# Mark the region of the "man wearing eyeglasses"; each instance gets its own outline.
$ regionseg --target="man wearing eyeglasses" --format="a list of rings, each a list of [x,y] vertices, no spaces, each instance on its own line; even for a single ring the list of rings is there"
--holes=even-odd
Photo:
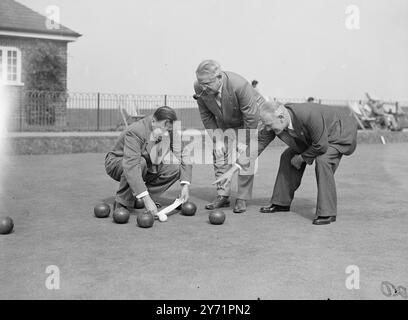
[[[260,116],[262,124],[258,137],[258,149],[251,157],[258,157],[262,152],[277,135],[288,147],[282,154],[270,204],[260,208],[261,213],[289,212],[296,191],[299,187],[307,164],[311,166],[314,162],[317,185],[317,196],[316,215],[313,221],[314,225],[326,225],[336,221],[337,211],[337,196],[334,175],[344,154],[349,156],[355,151],[357,144],[357,123],[351,113],[345,108],[337,108],[319,104],[309,103],[289,103],[284,105],[278,102],[267,102],[261,107]],[[232,167],[225,174],[215,181],[215,183],[229,183],[238,168]]]
[[[252,87],[250,83],[241,76],[235,73],[221,70],[220,64],[213,60],[204,60],[199,65],[196,71],[196,80],[194,84],[195,93],[194,98],[197,102],[201,118],[205,128],[214,142],[213,159],[215,178],[221,177],[232,166],[231,157],[232,149],[236,146],[239,153],[244,152],[248,144],[249,130],[257,130],[259,119],[259,108],[266,100]],[[246,200],[252,199],[253,173],[241,170],[238,179],[238,188],[237,197],[233,212],[242,213],[246,211]],[[206,209],[212,210],[218,208],[230,206],[230,184],[225,185],[219,184],[217,188],[217,196],[214,201],[206,205]],[[235,142],[231,144],[224,141],[225,132],[233,133]],[[239,129],[244,130],[244,139],[237,139],[243,135],[238,133]]]

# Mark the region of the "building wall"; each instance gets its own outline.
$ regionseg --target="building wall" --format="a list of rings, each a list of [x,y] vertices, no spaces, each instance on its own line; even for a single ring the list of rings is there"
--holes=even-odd
[[[57,46],[59,54],[62,60],[63,66],[63,71],[60,76],[60,80],[66,90],[67,88],[67,41],[62,41],[17,37],[0,36],[0,46],[15,47],[21,50],[21,73],[21,82],[26,83],[28,79],[27,71],[32,61],[34,52],[40,43],[53,43]],[[30,107],[25,91],[28,89],[26,85],[21,86],[13,85],[7,85],[9,95],[11,102],[9,129],[13,131],[26,129],[32,126],[28,124],[27,117],[27,111]],[[66,125],[66,105],[60,102],[54,105],[55,113],[55,121],[52,126],[63,127]],[[32,129],[42,130],[40,129],[45,125],[40,125]]]
[[[67,41],[61,41],[41,39],[28,38],[18,37],[12,37],[0,36],[0,46],[16,47],[21,50],[22,56],[22,82],[25,83],[27,78],[26,70],[28,70],[28,66],[32,63],[32,56],[38,44],[45,43],[52,43],[57,46],[59,51],[59,55],[63,62],[64,68],[62,73],[60,77],[61,82],[64,84],[65,90],[67,87]]]

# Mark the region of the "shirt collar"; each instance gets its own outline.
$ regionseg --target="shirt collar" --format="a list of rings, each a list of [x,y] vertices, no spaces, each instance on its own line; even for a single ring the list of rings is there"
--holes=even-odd
[[[289,120],[288,129],[290,130],[294,130],[292,121],[291,116],[289,116]]]

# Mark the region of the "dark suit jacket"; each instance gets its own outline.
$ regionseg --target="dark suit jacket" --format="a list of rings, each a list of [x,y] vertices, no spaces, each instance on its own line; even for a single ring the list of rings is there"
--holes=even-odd
[[[147,117],[132,124],[120,135],[113,149],[110,153],[118,157],[123,157],[122,163],[124,174],[134,194],[139,194],[147,190],[147,189],[142,176],[141,159],[143,157],[148,165],[148,167],[152,167],[152,162],[150,158],[150,153],[155,144],[151,139],[152,128],[151,124],[152,116],[147,116]],[[191,182],[192,174],[192,165],[187,164],[186,158],[181,149],[181,139],[177,142],[173,142],[171,138],[170,145],[170,149],[179,161],[181,172],[180,181],[186,181]],[[169,137],[173,138],[173,134],[171,132]]]
[[[257,129],[259,118],[259,107],[266,100],[250,85],[248,81],[236,73],[226,71],[222,73],[222,83],[221,108],[217,105],[214,95],[203,95],[197,99],[200,115],[205,128],[208,129],[215,129],[219,128],[224,129],[234,128]],[[196,94],[201,94],[201,88],[196,81],[194,87]]]
[[[307,103],[289,103],[284,106],[289,110],[294,131],[297,137],[294,139],[296,144],[295,146],[297,150],[308,164],[312,164],[316,157],[325,153],[329,146],[336,148],[341,154],[348,155],[352,154],[356,148],[357,140],[357,123],[351,112],[348,108],[340,108],[317,104]],[[275,137],[275,132],[263,130],[258,133],[258,144],[257,155],[251,153],[250,157],[252,160],[261,154],[263,151]],[[246,164],[249,161],[242,156],[238,163]]]
[[[337,108],[324,105],[308,103],[289,104],[285,105],[291,116],[293,128],[297,136],[296,142],[301,151],[301,155],[308,164],[311,164],[316,157],[325,153],[329,146],[333,147],[338,150],[340,154],[348,155],[352,154],[356,148],[357,140],[357,131],[358,125],[354,117],[348,108]]]

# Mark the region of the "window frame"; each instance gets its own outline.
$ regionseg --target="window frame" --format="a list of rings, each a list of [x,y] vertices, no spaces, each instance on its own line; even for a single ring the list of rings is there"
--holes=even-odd
[[[0,78],[0,84],[7,85],[14,85],[21,86],[25,85],[21,82],[22,68],[22,61],[21,57],[22,57],[20,48],[15,47],[5,46],[0,46],[0,51],[2,51],[2,61],[0,61],[1,64],[2,62],[2,74]],[[8,52],[16,52],[16,80],[10,81],[12,80],[8,80],[9,73],[8,56]]]

